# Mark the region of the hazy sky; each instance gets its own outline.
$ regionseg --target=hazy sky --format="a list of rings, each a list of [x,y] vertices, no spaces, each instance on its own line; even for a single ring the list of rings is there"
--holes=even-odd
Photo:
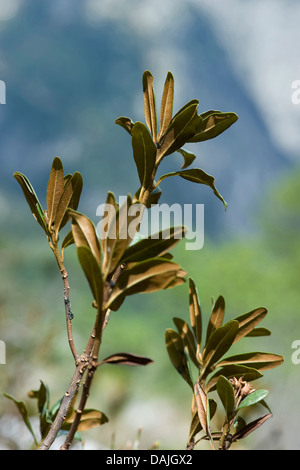
[[[125,29],[132,29],[138,37],[147,38],[149,46],[145,58],[145,63],[153,64],[152,70],[155,75],[164,79],[166,62],[176,75],[177,96],[180,95],[180,85],[186,80],[180,75],[184,63],[184,52],[176,33],[181,28],[188,27],[194,8],[205,13],[222,45],[230,56],[235,72],[260,111],[274,140],[291,159],[300,160],[300,105],[292,102],[292,83],[300,79],[300,60],[299,55],[300,33],[299,23],[300,17],[300,2],[296,0],[124,0],[82,0],[79,4],[84,6],[86,19],[90,24],[106,21],[116,22]],[[18,11],[24,0],[0,0],[0,24],[12,18]],[[74,10],[74,0],[52,0],[51,7],[58,17],[71,17]],[[165,35],[173,40],[164,41]]]
[[[149,44],[147,61],[155,63],[157,69],[161,66],[163,77],[165,72],[164,63],[172,64],[172,69],[176,74],[178,87],[181,83],[180,73],[181,67],[175,67],[184,61],[184,53],[176,39],[176,30],[188,26],[190,17],[193,13],[191,6],[206,14],[222,44],[229,53],[235,72],[261,112],[270,133],[275,141],[291,159],[300,160],[300,105],[292,102],[292,83],[300,78],[300,60],[299,56],[300,32],[299,24],[300,16],[300,2],[292,0],[171,0],[86,0],[86,11],[87,19],[92,22],[110,21],[122,23],[125,28],[132,28],[137,35],[148,36]],[[164,46],[164,34],[174,35],[173,48]],[[156,75],[160,76],[159,70],[153,70]],[[155,55],[155,61],[151,60]],[[180,88],[176,90],[180,94]]]

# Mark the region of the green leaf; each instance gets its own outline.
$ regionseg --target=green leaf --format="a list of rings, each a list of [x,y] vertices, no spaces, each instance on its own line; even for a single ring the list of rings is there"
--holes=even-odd
[[[217,392],[221,400],[225,410],[228,419],[231,419],[235,410],[235,401],[234,390],[232,385],[227,378],[221,375],[218,379],[216,386]]]
[[[90,248],[82,245],[77,247],[78,258],[89,284],[95,300],[99,309],[102,307],[103,291],[103,281],[100,266],[93,254]]]
[[[251,332],[259,322],[261,322],[264,317],[265,317],[267,313],[267,309],[263,308],[259,308],[250,312],[235,318],[239,323],[239,328],[235,341],[236,342]]]
[[[191,106],[194,105],[198,105],[199,107],[199,100],[197,99],[193,99],[188,102],[181,108],[177,112],[174,116],[173,115],[172,122],[173,122],[175,118],[177,118],[179,116]]]
[[[209,339],[211,335],[215,330],[221,326],[222,326],[225,310],[225,299],[221,296],[219,296],[213,307],[213,308],[209,321],[207,329],[206,344]]]
[[[196,158],[196,157],[194,154],[183,149],[178,149],[177,152],[179,152],[184,158],[184,162],[182,166],[181,165],[181,169],[185,169],[191,165]]]
[[[40,431],[42,437],[46,435],[52,422],[49,410],[49,396],[50,396],[48,387],[41,381],[41,384],[39,390],[33,390],[28,393],[28,397],[37,399],[38,409],[40,417]]]
[[[197,357],[200,352],[202,333],[202,317],[201,310],[196,287],[194,281],[189,277],[189,305],[190,321],[192,329],[193,329],[196,340],[197,346]]]
[[[119,117],[119,118],[115,120],[115,124],[117,124],[124,128],[131,136],[133,126],[134,124],[132,120],[130,118],[126,117]]]
[[[145,71],[143,75],[143,88],[144,108],[145,120],[148,127],[153,137],[153,141],[156,142],[157,130],[157,125],[156,108],[155,97],[153,87],[153,76],[149,71]]]
[[[132,141],[133,153],[134,159],[136,164],[141,185],[143,188],[147,188],[151,180],[156,158],[156,147],[145,125],[140,122],[136,122],[132,129]]]
[[[13,401],[17,407],[22,418],[27,428],[30,432],[33,437],[36,446],[38,446],[38,443],[36,438],[28,416],[28,412],[25,403],[16,399],[11,395],[4,392],[4,396],[9,399]]]
[[[160,111],[160,130],[157,139],[159,141],[165,133],[171,121],[172,117],[173,108],[174,88],[174,79],[172,73],[168,72],[165,82],[163,92]]]
[[[229,322],[223,326],[216,329],[212,334],[209,339],[204,351],[203,356],[203,363],[202,374],[207,373],[214,364],[226,353],[233,343],[235,337],[238,330],[239,323],[234,320]]]
[[[268,395],[269,391],[267,390],[262,389],[260,390],[256,390],[251,393],[244,398],[239,405],[237,409],[238,410],[239,410],[246,407],[251,406],[258,403],[263,400]]]
[[[267,420],[273,416],[270,412],[262,417],[259,418],[255,420],[241,428],[234,434],[232,438],[232,442],[234,442],[240,439],[242,439],[246,437],[251,433],[261,426]]]
[[[177,328],[178,332],[182,338],[183,341],[187,351],[191,359],[198,369],[199,367],[199,363],[196,357],[196,345],[194,335],[187,322],[179,318],[175,317],[176,318],[173,318],[174,323]]]
[[[188,140],[188,142],[199,142],[214,138],[222,133],[238,120],[238,116],[234,113],[223,113],[219,111],[209,111],[200,115],[202,122],[199,128],[197,133]]]
[[[240,416],[236,416],[234,422],[234,427],[236,431],[236,433],[240,431],[239,430],[245,427],[246,425],[246,423],[244,419]]]
[[[25,175],[18,172],[14,172],[14,178],[17,180],[21,187],[24,195],[32,213],[35,218],[44,230],[48,238],[50,235],[43,210],[41,205],[31,184]]]
[[[166,253],[172,248],[184,237],[185,233],[185,229],[182,225],[178,227],[172,227],[168,229],[163,230],[156,234],[150,236],[128,247],[124,253],[122,259],[123,263],[142,261],[146,259],[164,255]]]
[[[95,227],[92,221],[85,215],[70,209],[69,212],[70,217],[72,217],[72,234],[77,248],[84,246],[85,247],[89,247],[95,259],[99,265],[100,268],[101,264],[101,254],[100,243],[96,231]]]
[[[252,367],[258,370],[267,370],[281,365],[283,361],[283,357],[275,354],[262,352],[252,352],[248,353],[240,354],[225,358],[215,366],[220,367],[225,366],[233,364],[239,364]]]
[[[41,384],[39,390],[33,390],[28,393],[29,398],[33,398],[37,399],[38,405],[38,412],[42,414],[49,406],[49,390],[47,386],[41,381],[40,380]]]
[[[109,356],[102,360],[101,364],[107,363],[108,364],[121,364],[125,365],[136,366],[142,365],[144,366],[154,362],[153,361],[153,360],[147,357],[142,356],[129,353],[125,353],[121,352],[122,353],[117,353]]]
[[[158,182],[159,183],[166,178],[174,176],[179,176],[185,179],[195,183],[207,185],[211,188],[216,196],[223,202],[225,209],[228,207],[226,202],[217,190],[214,183],[214,178],[200,169],[189,169],[187,170],[183,170],[166,174],[161,176]]]
[[[64,188],[64,172],[62,163],[59,157],[55,157],[53,161],[48,182],[47,189],[47,204],[48,224],[50,232],[55,219],[56,210]]]
[[[167,351],[170,359],[173,365],[177,371],[190,386],[193,390],[193,384],[191,379],[186,357],[184,349],[184,345],[183,341],[181,337],[178,333],[171,329],[167,329],[165,335],[165,339]]]
[[[159,143],[158,156],[158,161],[170,154],[181,148],[186,142],[194,136],[198,128],[198,124],[197,120],[194,120],[197,110],[199,104],[199,100],[193,100],[188,103],[172,118],[171,122],[166,131],[162,139]]]

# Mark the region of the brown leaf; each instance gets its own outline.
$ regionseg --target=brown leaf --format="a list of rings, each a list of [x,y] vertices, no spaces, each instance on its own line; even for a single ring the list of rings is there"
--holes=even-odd
[[[110,304],[116,300],[119,296],[130,295],[140,292],[153,292],[162,289],[168,288],[171,281],[178,277],[182,278],[186,273],[180,269],[179,265],[173,262],[163,258],[153,258],[140,262],[129,264],[127,266],[119,278],[106,307],[109,308]]]
[[[73,210],[69,210],[69,214],[72,218],[72,232],[75,243],[77,248],[82,246],[89,247],[94,257],[99,265],[101,265],[101,255],[99,239],[98,239],[95,227],[92,221],[85,215],[80,213]]]
[[[200,384],[199,382],[196,382],[194,386],[194,390],[195,398],[197,406],[199,420],[202,427],[205,432],[208,436],[210,432],[208,424],[207,413],[207,396],[204,390]]]
[[[97,261],[92,252],[90,247],[84,245],[77,247],[77,253],[79,261],[87,279],[97,305],[97,309],[101,310],[103,298],[103,280],[100,265]]]
[[[111,220],[108,229],[106,248],[106,257],[103,264],[103,271],[106,277],[114,272],[114,271],[120,263],[124,253],[130,244],[135,235],[136,231],[131,230],[131,223],[136,224],[136,230],[141,218],[141,204],[132,204],[131,196],[129,194],[126,201],[119,209]]]
[[[263,308],[259,308],[250,312],[235,318],[239,323],[239,329],[234,342],[236,342],[248,334],[254,329],[257,324],[261,322],[263,318],[267,315],[267,309]]]
[[[189,307],[190,319],[191,325],[195,335],[197,346],[197,353],[199,356],[201,344],[202,330],[202,317],[200,305],[199,301],[196,287],[193,280],[190,277],[189,282]]]
[[[203,353],[203,364],[202,373],[204,378],[204,372],[207,376],[211,368],[215,368],[215,363],[228,351],[232,344],[234,340],[236,334],[238,330],[238,322],[234,320],[224,325],[219,327],[214,331],[210,337]]]
[[[108,238],[108,231],[109,233],[111,223],[112,223],[118,209],[118,206],[115,199],[115,196],[110,190],[107,195],[103,216],[100,226],[101,225],[99,237],[100,235],[101,244],[103,255],[103,268],[107,264],[110,251],[111,251],[110,244],[113,241]]]
[[[19,172],[15,172],[13,176],[17,180],[21,187],[24,195],[32,213],[34,217],[44,230],[47,236],[50,237],[50,233],[46,221],[45,214],[35,192],[30,182],[25,175]]]
[[[159,141],[162,137],[166,131],[171,121],[172,117],[173,108],[174,86],[174,79],[172,73],[168,72],[165,82],[164,87],[161,104],[160,115],[160,129],[159,134],[157,140]]]
[[[83,431],[88,430],[94,427],[107,423],[108,419],[105,414],[97,410],[91,409],[85,409],[82,413],[80,423],[78,427],[78,431]],[[66,430],[70,429],[72,423],[76,415],[76,410],[73,410],[72,412],[63,423],[62,429]]]
[[[261,426],[267,420],[273,416],[270,412],[262,417],[255,420],[245,426],[233,435],[232,439],[232,443],[240,439],[242,439],[246,437],[251,433]]]
[[[142,356],[129,353],[125,353],[121,352],[109,356],[102,360],[101,363],[118,364],[131,365],[129,366],[147,365],[154,362],[153,361],[153,360],[147,357]]]
[[[253,352],[249,353],[241,354],[225,358],[215,366],[218,367],[226,366],[232,364],[242,364],[246,366],[252,367],[258,370],[267,370],[279,366],[283,361],[283,357],[275,354],[270,353],[258,352]]]
[[[148,127],[153,137],[154,142],[156,141],[157,127],[156,108],[154,92],[153,87],[153,76],[149,71],[145,71],[143,75],[143,88],[144,108],[145,120]]]
[[[151,258],[159,256],[163,256],[179,242],[185,235],[185,229],[182,225],[177,227],[172,227],[168,229],[165,229],[156,234],[152,234],[147,238],[145,238],[130,246],[126,250],[122,258],[122,262],[126,263],[131,262],[143,261],[148,258]]]
[[[213,332],[222,325],[225,311],[225,301],[223,297],[221,296],[220,295],[214,305],[210,318],[207,329],[207,333],[206,342],[206,344],[208,340]]]
[[[65,224],[69,221],[71,217],[68,208],[76,210],[77,208],[81,193],[82,187],[82,175],[76,171],[69,181],[64,186],[59,202],[58,202],[56,211],[53,218],[53,221],[55,229],[55,234],[57,240],[58,237],[58,233]]]
[[[130,118],[122,116],[115,120],[115,123],[121,126],[122,127],[131,135],[132,128],[134,124],[132,120]]]
[[[165,339],[167,351],[170,359],[173,365],[177,371],[190,386],[193,390],[193,384],[191,379],[187,361],[184,349],[184,344],[182,339],[180,335],[175,331],[171,329],[167,329],[165,333]]]
[[[195,365],[199,368],[199,363],[196,357],[196,347],[194,335],[187,322],[179,318],[175,317],[173,320],[177,328],[178,332],[181,336],[183,340],[184,344],[191,359]]]
[[[59,157],[55,157],[53,161],[48,182],[47,189],[47,210],[49,223],[48,224],[50,230],[55,217],[57,207],[60,199],[63,192],[64,186],[64,175],[63,166],[61,161]]]
[[[82,176],[79,172],[75,172],[67,181],[64,186],[64,190],[58,205],[57,210],[55,217],[55,224],[57,228],[57,231],[62,229],[71,218],[67,210],[69,208],[75,210],[77,210],[82,190],[83,184]]]

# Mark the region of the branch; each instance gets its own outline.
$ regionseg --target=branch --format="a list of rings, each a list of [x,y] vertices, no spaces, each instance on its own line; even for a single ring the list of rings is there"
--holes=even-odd
[[[64,396],[61,403],[59,410],[53,423],[46,437],[38,450],[48,450],[51,446],[61,428],[63,422],[66,417],[67,413],[69,409],[73,399],[77,392],[84,372],[88,364],[87,358],[82,357],[75,371],[70,383],[69,387]]]
[[[85,380],[83,384],[83,389],[82,394],[79,405],[77,409],[76,414],[71,426],[68,434],[63,444],[59,450],[69,450],[80,423],[81,417],[83,412],[85,408],[86,403],[89,396],[90,388],[96,367],[94,366],[90,366]]]
[[[96,319],[94,327],[85,351],[90,357],[87,376],[84,382],[82,393],[79,405],[77,409],[75,417],[68,434],[60,450],[69,450],[70,447],[78,428],[87,400],[89,396],[94,374],[99,364],[98,359],[102,336],[104,329],[107,325],[110,309],[104,311],[99,309]],[[112,283],[106,283],[103,299],[103,307],[107,303],[112,291]],[[112,279],[113,283],[116,283],[123,271],[125,266],[122,263],[117,269]]]
[[[76,363],[77,363],[79,356],[76,350],[73,339],[72,326],[73,313],[71,311],[71,305],[69,296],[70,288],[67,271],[65,267],[64,262],[60,254],[57,244],[53,244],[49,243],[55,257],[60,270],[64,287],[64,301],[66,320],[67,332],[68,340],[71,351]]]

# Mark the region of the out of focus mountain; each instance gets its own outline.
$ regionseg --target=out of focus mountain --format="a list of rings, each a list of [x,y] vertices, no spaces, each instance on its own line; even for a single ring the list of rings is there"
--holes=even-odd
[[[7,93],[6,104],[0,107],[0,146],[1,174],[0,213],[8,231],[29,215],[19,188],[11,176],[16,169],[27,175],[44,202],[45,189],[52,160],[57,154],[61,157],[67,172],[81,171],[84,178],[84,189],[81,209],[95,219],[96,207],[103,202],[107,191],[112,189],[118,196],[137,189],[138,181],[132,157],[130,137],[113,121],[122,114],[135,120],[143,120],[143,105],[141,81],[143,70],[148,69],[154,74],[156,95],[159,104],[163,83],[168,70],[172,71],[175,78],[175,105],[177,109],[193,98],[199,98],[201,111],[212,109],[237,112],[240,121],[216,139],[186,147],[198,155],[195,165],[215,176],[217,188],[229,204],[227,213],[208,187],[199,186],[177,178],[168,179],[162,183],[165,203],[205,203],[205,234],[219,238],[229,234],[244,233],[256,229],[252,217],[268,184],[294,164],[283,147],[276,144],[270,132],[263,111],[245,85],[243,78],[232,64],[232,51],[216,30],[212,15],[192,1],[159,2],[131,1],[54,0],[49,2],[12,0],[9,7],[0,1],[0,77],[6,84]],[[163,169],[173,171],[180,168],[182,162],[179,155],[165,160]],[[235,54],[244,54],[244,47],[241,42],[235,49]]]

